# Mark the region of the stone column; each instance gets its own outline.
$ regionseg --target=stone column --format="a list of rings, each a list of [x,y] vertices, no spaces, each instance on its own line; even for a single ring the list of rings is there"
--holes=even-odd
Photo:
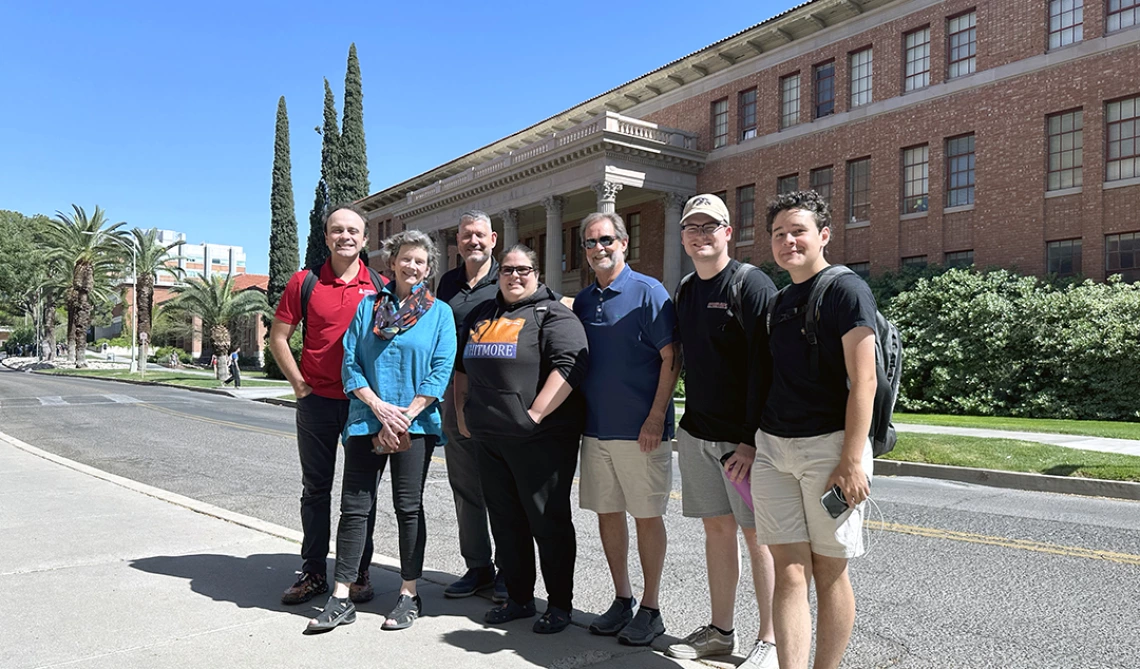
[[[604,213],[614,213],[616,210],[616,198],[617,194],[623,187],[622,183],[607,181],[602,181],[591,185],[592,190],[596,193],[597,199],[597,212]]]
[[[676,192],[666,192],[663,197],[664,211],[664,242],[662,283],[671,294],[676,288],[683,275],[692,270],[692,263],[682,248],[680,226],[681,214],[689,196]]]
[[[510,248],[518,243],[518,211],[515,209],[505,209],[499,215],[503,222],[503,239],[497,250],[504,251]]]
[[[550,196],[543,199],[542,203],[546,210],[547,215],[545,261],[545,276],[541,278],[545,284],[561,294],[563,239],[562,218],[564,199],[559,196]]]

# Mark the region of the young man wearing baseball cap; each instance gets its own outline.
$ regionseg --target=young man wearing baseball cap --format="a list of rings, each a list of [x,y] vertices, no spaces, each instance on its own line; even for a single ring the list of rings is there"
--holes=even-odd
[[[749,374],[771,375],[763,314],[770,297],[777,291],[768,275],[731,258],[729,248],[733,233],[726,204],[716,195],[704,194],[690,198],[683,211],[680,231],[683,249],[693,261],[695,272],[683,280],[677,290],[676,313],[685,371],[686,408],[677,433],[683,516],[703,519],[711,614],[710,624],[701,626],[666,652],[673,657],[688,659],[733,653],[735,647],[734,606],[740,567],[737,528],[742,529],[750,555],[760,621],[759,635],[742,668],[767,669],[777,667],[772,616],[773,562],[767,547],[757,544],[752,511],[726,474],[740,481],[749,473],[755,454],[756,425],[749,424],[747,406],[763,405],[764,398],[750,397]],[[751,384],[752,393],[764,392],[765,384]],[[734,283],[739,297],[733,298]]]

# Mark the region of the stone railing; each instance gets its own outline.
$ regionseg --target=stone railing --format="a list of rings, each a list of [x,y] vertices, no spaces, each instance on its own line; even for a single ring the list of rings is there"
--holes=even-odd
[[[695,150],[697,136],[693,133],[674,129],[660,128],[656,124],[610,112],[606,113],[565,130],[552,133],[550,137],[475,166],[408,194],[407,199],[409,204],[414,204],[462,186],[466,184],[531,160],[552,151],[572,144],[596,134],[607,132],[650,143]]]

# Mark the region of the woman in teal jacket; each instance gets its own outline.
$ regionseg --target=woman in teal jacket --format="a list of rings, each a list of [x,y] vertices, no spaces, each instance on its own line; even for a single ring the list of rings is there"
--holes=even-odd
[[[349,586],[356,578],[366,537],[368,515],[376,495],[378,478],[390,460],[393,501],[398,525],[402,584],[396,605],[382,625],[386,631],[409,628],[423,609],[415,585],[422,572],[426,535],[422,500],[424,483],[434,448],[445,443],[439,404],[452,373],[456,350],[456,336],[452,311],[444,301],[436,300],[424,282],[435,271],[438,257],[433,240],[422,232],[409,229],[384,241],[383,250],[395,279],[377,295],[364,297],[345,335],[342,379],[351,403],[344,435],[345,459],[340,519],[337,535],[336,586],[324,610],[309,623],[306,633],[324,632],[355,620],[355,609],[349,598]],[[398,424],[378,418],[395,414],[406,419]]]

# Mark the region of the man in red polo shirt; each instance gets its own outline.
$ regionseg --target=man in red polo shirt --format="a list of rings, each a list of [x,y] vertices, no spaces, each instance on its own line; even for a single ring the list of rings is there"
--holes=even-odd
[[[301,550],[303,565],[300,578],[281,595],[284,604],[299,604],[327,591],[326,564],[330,539],[331,490],[335,472],[338,442],[347,419],[349,402],[342,388],[341,371],[344,353],[342,339],[363,297],[376,292],[372,276],[360,257],[367,239],[363,214],[354,207],[340,207],[325,217],[326,242],[331,254],[320,270],[306,307],[302,308],[302,292],[309,269],[303,269],[292,276],[281,298],[270,333],[270,348],[280,368],[292,385],[296,396],[296,424],[303,488],[301,511],[304,538]],[[373,594],[368,571],[373,551],[372,536],[375,517],[374,506],[368,521],[367,540],[357,579],[350,590],[353,601],[369,601]],[[304,319],[301,368],[294,362],[287,341]],[[377,417],[400,432],[408,428],[408,420],[400,413]]]

